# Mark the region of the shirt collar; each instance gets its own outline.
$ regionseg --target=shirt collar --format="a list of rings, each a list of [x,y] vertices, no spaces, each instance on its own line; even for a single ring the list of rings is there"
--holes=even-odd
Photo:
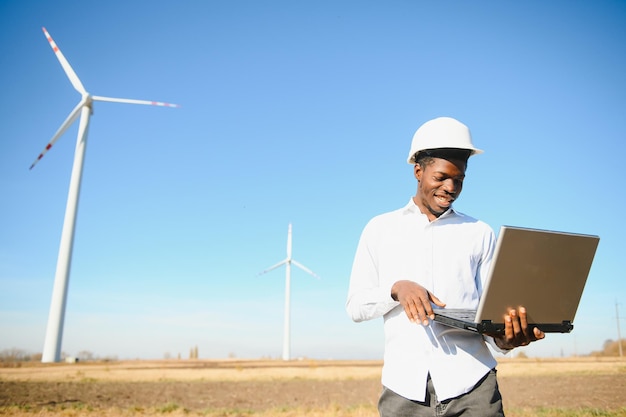
[[[412,196],[409,201],[403,210],[403,213],[408,214],[417,214],[424,215],[420,210],[418,206],[417,206],[414,201]],[[452,206],[450,208],[435,220],[435,221],[450,216],[456,215],[457,213]]]

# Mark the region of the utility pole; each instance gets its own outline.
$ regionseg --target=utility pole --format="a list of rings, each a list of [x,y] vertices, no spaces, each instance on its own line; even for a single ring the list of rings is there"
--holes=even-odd
[[[617,300],[615,305],[616,311],[616,317],[617,329],[618,343],[619,355],[621,359],[623,357],[622,344],[620,329],[619,314],[618,305]]]

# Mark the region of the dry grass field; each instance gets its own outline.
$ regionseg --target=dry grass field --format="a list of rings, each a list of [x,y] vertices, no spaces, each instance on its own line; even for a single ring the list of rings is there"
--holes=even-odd
[[[226,360],[165,360],[150,361],[93,362],[70,364],[45,364],[24,362],[0,369],[0,415],[49,417],[74,416],[230,416],[291,417],[305,415],[315,417],[377,417],[376,403],[380,389],[380,361],[324,361],[312,360],[294,361]],[[566,359],[502,359],[498,366],[498,377],[508,417],[546,416],[626,416],[626,361],[615,358],[572,358]]]

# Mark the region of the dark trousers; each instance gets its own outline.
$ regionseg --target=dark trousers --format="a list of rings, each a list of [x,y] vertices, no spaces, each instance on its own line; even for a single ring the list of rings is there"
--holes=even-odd
[[[385,387],[379,399],[378,408],[381,417],[455,417],[459,416],[468,417],[504,417],[501,394],[500,394],[494,369],[481,379],[471,391],[465,394],[442,402],[438,401],[430,375],[428,376],[427,391],[426,397],[424,402],[409,400],[399,395]]]

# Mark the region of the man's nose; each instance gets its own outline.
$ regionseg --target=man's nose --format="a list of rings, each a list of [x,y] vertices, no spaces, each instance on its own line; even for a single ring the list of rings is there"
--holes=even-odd
[[[448,192],[446,193],[452,194],[456,192],[457,188],[457,186],[454,180],[449,178],[444,181],[443,186],[444,191]]]

